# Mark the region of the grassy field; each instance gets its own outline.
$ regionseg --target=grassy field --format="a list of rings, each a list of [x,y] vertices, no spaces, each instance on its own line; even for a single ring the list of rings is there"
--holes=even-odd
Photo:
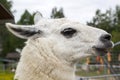
[[[8,72],[1,72],[0,75],[0,80],[13,80],[14,73]]]
[[[0,80],[13,80],[14,74],[15,73],[11,72],[11,70],[10,69],[4,70],[3,67],[4,66],[1,62],[0,64]]]

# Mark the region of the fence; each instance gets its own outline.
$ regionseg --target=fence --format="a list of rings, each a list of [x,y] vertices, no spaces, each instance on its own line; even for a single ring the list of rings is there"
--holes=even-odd
[[[108,66],[104,65],[82,65],[78,64],[77,67],[78,67],[76,71],[77,76],[78,75],[81,75],[81,77],[77,77],[77,80],[120,80],[120,66],[113,65],[109,67],[112,67],[112,71],[110,70]]]
[[[120,54],[116,53],[118,54],[112,54],[110,53],[106,55],[107,56],[101,57],[93,56],[92,58],[88,58],[83,62],[87,64],[86,65],[84,64],[80,65],[80,64],[77,65],[77,69],[76,74],[81,76],[81,79],[80,77],[76,79],[81,80],[120,80]]]
[[[77,80],[120,80],[120,74],[113,74],[109,75],[105,75],[97,76],[85,77],[77,77]]]

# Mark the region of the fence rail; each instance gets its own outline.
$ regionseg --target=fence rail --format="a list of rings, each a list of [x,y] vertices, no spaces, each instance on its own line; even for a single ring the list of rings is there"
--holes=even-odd
[[[106,65],[77,65],[78,69],[77,67],[76,73],[80,74],[78,75],[83,75],[81,77],[77,77],[77,80],[120,80],[120,66],[116,65],[110,65],[113,67],[113,71],[116,73],[111,73],[109,71],[108,73],[109,69]]]
[[[120,74],[113,74],[109,75],[105,75],[97,76],[85,77],[77,77],[77,80],[120,80]]]

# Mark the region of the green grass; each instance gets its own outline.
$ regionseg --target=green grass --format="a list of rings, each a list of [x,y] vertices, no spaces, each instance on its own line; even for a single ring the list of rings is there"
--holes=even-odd
[[[82,70],[80,71],[76,71],[76,75],[81,76],[87,77],[94,76],[98,76],[107,74],[107,71],[105,69],[101,70],[94,68],[94,69],[87,71]]]
[[[0,80],[13,80],[14,74],[14,73],[9,72],[5,71],[7,72],[0,72]]]
[[[4,64],[0,63],[0,80],[13,80],[14,74],[14,72],[11,72],[11,70],[9,68],[6,70],[3,69],[3,65]]]

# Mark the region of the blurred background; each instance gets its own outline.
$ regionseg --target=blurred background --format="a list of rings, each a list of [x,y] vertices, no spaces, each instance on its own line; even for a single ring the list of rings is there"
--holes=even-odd
[[[37,11],[41,12],[42,16],[46,18],[65,18],[63,17],[70,19],[80,22],[80,23],[103,29],[112,34],[112,39],[114,43],[119,42],[120,40],[120,0],[43,0],[0,0],[0,80],[13,80],[13,78],[17,63],[18,63],[20,56],[21,49],[22,49],[25,44],[23,43],[27,40],[20,39],[9,33],[5,27],[5,23],[8,22],[10,22],[18,24],[30,25],[34,24],[33,20],[34,16]],[[120,75],[120,46],[119,44],[116,46],[104,57],[107,61],[107,63],[106,64],[102,57],[100,56],[96,56],[87,58],[81,61],[80,60],[78,65],[77,63],[77,69],[76,74],[83,77],[86,76],[93,76],[111,74],[118,74],[119,77]],[[117,78],[115,78],[112,76],[113,77],[107,80],[117,80]],[[105,66],[109,64],[112,65],[112,69],[109,69],[109,66]],[[107,79],[105,76],[105,79],[102,78],[97,80],[105,80]],[[83,73],[84,70],[85,73]],[[84,69],[83,67],[84,65]]]

